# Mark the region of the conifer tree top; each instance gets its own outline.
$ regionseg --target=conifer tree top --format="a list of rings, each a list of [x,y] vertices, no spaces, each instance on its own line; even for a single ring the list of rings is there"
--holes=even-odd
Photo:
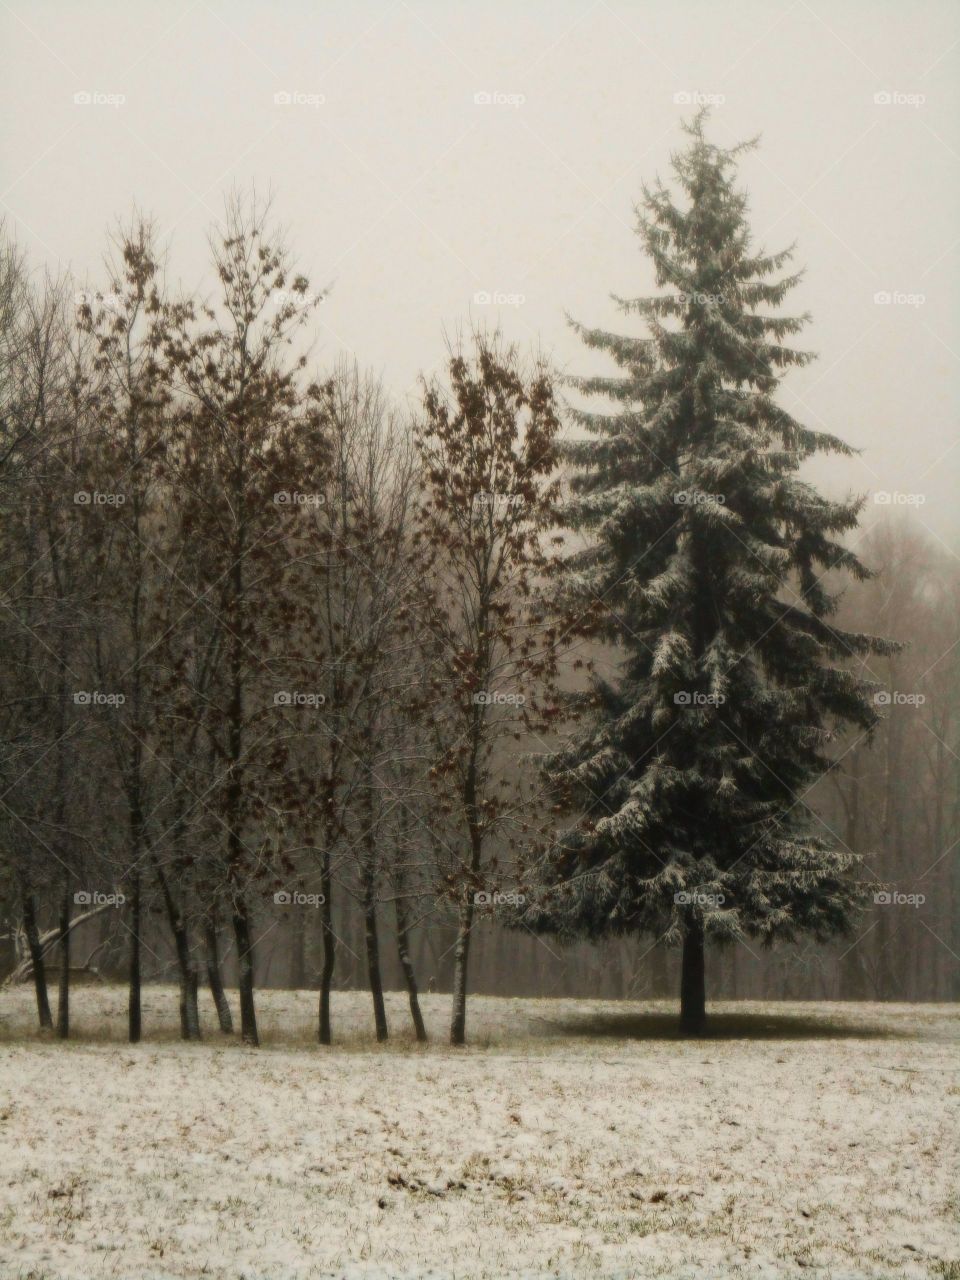
[[[593,934],[639,929],[678,934],[692,911],[709,932],[769,937],[807,928],[823,936],[846,925],[854,906],[853,855],[817,826],[802,797],[831,764],[830,746],[846,725],[868,733],[877,720],[868,658],[891,647],[886,641],[842,630],[833,620],[837,601],[823,577],[835,569],[863,578],[868,572],[842,538],[856,527],[863,498],[830,501],[801,476],[802,464],[815,452],[851,453],[841,438],[800,424],[776,400],[781,378],[813,356],[788,344],[810,318],[779,313],[801,273],[787,270],[794,246],[772,254],[751,241],[746,194],[737,185],[737,160],[756,140],[725,149],[707,140],[704,110],[685,126],[690,144],[672,160],[675,183],[645,186],[638,212],[638,236],[655,269],[656,295],[615,299],[624,315],[641,319],[646,333],[630,337],[572,322],[587,345],[611,356],[618,373],[571,380],[579,391],[606,401],[606,408],[573,410],[576,436],[565,448],[572,486],[564,523],[586,535],[587,547],[569,559],[571,599],[620,655],[616,679],[595,682],[592,723],[547,762],[548,775],[577,816],[535,875],[542,888],[525,917],[532,927]]]

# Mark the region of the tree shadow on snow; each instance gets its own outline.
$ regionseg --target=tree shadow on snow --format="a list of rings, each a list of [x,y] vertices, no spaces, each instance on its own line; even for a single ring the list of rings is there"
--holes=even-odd
[[[606,1013],[547,1020],[552,1034],[571,1037],[677,1041],[694,1040],[757,1040],[914,1039],[930,1030],[919,1026],[915,1018],[904,1017],[902,1026],[891,1025],[893,1015],[882,1015],[891,1021],[873,1022],[854,1017],[811,1015],[740,1011],[709,1013],[707,1028],[702,1034],[693,1036],[680,1033],[677,1013],[654,1012]]]

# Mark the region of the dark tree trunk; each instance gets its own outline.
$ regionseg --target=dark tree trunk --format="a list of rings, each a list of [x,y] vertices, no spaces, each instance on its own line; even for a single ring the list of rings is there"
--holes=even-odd
[[[701,919],[691,914],[686,922],[682,953],[681,994],[680,1027],[682,1034],[701,1035],[706,1027],[704,931]]]
[[[69,1035],[70,957],[70,932],[71,905],[70,884],[66,883],[61,899],[58,923],[59,930],[58,939],[58,948],[60,964],[56,1034],[59,1039],[67,1039]]]
[[[455,1046],[465,1045],[465,1028],[468,962],[474,910],[473,895],[472,888],[464,891],[460,907],[457,936],[454,951],[454,970],[450,1043]]]
[[[154,868],[164,901],[175,945],[178,966],[179,988],[179,1005],[181,1038],[190,1041],[201,1039],[197,996],[198,980],[190,958],[189,937],[183,910],[174,898],[168,879],[158,861],[152,858]]]
[[[130,951],[129,958],[128,1038],[130,1043],[140,1042],[142,1029],[141,992],[141,927],[142,923],[141,878],[139,870],[134,870],[130,881],[131,899]]]
[[[321,889],[323,900],[321,907],[322,962],[318,1016],[318,1039],[321,1044],[328,1045],[332,1043],[332,1033],[330,1011],[330,998],[336,958],[336,940],[332,925],[332,881],[329,852],[325,849],[321,862]]]
[[[363,892],[364,933],[369,985],[373,1004],[377,1041],[382,1042],[388,1040],[388,1029],[385,1009],[380,961],[375,889],[372,877],[366,876],[364,881]]]
[[[407,988],[411,1014],[417,1041],[426,1042],[428,1037],[419,1003],[417,981],[409,949],[409,934],[405,903],[398,892],[395,901],[396,924],[399,961],[403,972]]]
[[[231,1010],[225,992],[221,974],[216,921],[211,917],[207,917],[204,927],[205,956],[208,982],[217,1012],[221,1032],[228,1035],[233,1033],[233,1026]]]
[[[23,892],[23,921],[31,961],[38,1013],[39,1023],[42,1030],[51,1030],[53,1025],[48,995],[43,948],[40,941],[36,912],[36,904],[32,892]]]
[[[236,940],[239,975],[238,982],[239,986],[241,1021],[241,1037],[244,1043],[254,1046],[260,1045],[256,1019],[254,988],[253,944],[251,938],[249,918],[245,901],[241,895],[235,899],[233,918],[234,935]]]
[[[483,847],[478,815],[476,783],[476,756],[480,742],[475,741],[468,769],[464,792],[465,808],[469,827],[470,849],[470,875],[461,897],[457,936],[454,949],[454,968],[450,1044],[461,1047],[465,1042],[467,982],[470,942],[475,910],[475,895],[477,880],[482,863]]]

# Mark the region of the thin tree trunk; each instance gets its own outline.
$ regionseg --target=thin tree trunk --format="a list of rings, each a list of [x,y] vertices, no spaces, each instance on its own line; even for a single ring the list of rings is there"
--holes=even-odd
[[[198,990],[197,976],[190,959],[189,936],[183,911],[174,898],[168,880],[155,856],[152,861],[165,904],[174,940],[178,966],[179,986],[179,1006],[181,1038],[190,1041],[201,1040],[197,994]]]
[[[31,960],[38,1012],[39,1024],[42,1030],[51,1030],[53,1025],[47,987],[43,949],[41,945],[37,920],[35,899],[32,893],[25,891],[23,895],[23,914],[24,928]]]
[[[704,933],[702,920],[692,914],[687,917],[682,956],[680,1029],[684,1034],[701,1035],[706,1027]]]
[[[330,1011],[331,990],[336,959],[336,940],[332,925],[332,881],[329,850],[324,850],[321,861],[321,890],[323,897],[321,908],[322,962],[318,1016],[318,1039],[321,1044],[328,1045],[332,1043],[332,1033]]]
[[[373,1003],[377,1041],[382,1042],[388,1040],[388,1029],[385,1009],[380,962],[376,906],[375,885],[373,877],[368,871],[364,876],[363,891],[363,905],[365,946],[369,985]]]
[[[142,1029],[141,990],[141,928],[142,922],[141,877],[139,869],[133,871],[130,884],[131,892],[131,913],[129,973],[128,1024],[128,1038],[131,1044],[140,1042]]]
[[[246,903],[241,894],[235,899],[233,918],[233,924],[237,950],[241,1020],[241,1037],[244,1043],[255,1046],[260,1044],[257,1026],[254,991],[253,946]]]
[[[60,965],[56,1035],[59,1039],[67,1039],[69,1035],[70,960],[70,924],[71,906],[70,883],[66,882],[60,904],[58,945]]]
[[[470,840],[470,873],[467,884],[462,890],[457,937],[454,950],[454,968],[450,1044],[461,1047],[465,1042],[467,981],[470,941],[475,910],[475,896],[477,879],[482,863],[483,847],[478,815],[476,783],[477,766],[476,761],[479,744],[479,735],[474,741],[465,784],[464,797]]]
[[[428,1037],[419,1003],[417,981],[409,950],[409,936],[406,906],[399,892],[395,898],[396,928],[399,959],[407,987],[411,1015],[418,1042],[426,1042]]]
[[[225,992],[221,974],[216,921],[209,915],[204,924],[204,937],[206,965],[208,982],[217,1012],[221,1032],[228,1035],[233,1033],[233,1026],[231,1010]]]
[[[464,891],[460,907],[457,936],[454,951],[454,967],[452,1009],[450,1043],[455,1046],[465,1045],[465,1028],[468,962],[474,910],[473,890],[469,888]]]

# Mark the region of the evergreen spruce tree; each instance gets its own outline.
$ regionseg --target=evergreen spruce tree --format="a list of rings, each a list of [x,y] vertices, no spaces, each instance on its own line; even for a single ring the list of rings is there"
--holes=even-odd
[[[638,233],[655,266],[658,296],[617,302],[623,312],[643,317],[648,333],[639,339],[575,325],[587,345],[613,356],[621,375],[574,380],[581,392],[606,396],[614,411],[574,414],[587,436],[566,447],[573,480],[565,524],[587,535],[588,549],[570,558],[571,590],[593,624],[602,601],[599,630],[622,654],[615,680],[594,682],[593,713],[568,745],[547,760],[547,775],[581,816],[535,869],[523,922],[536,930],[572,936],[647,933],[682,946],[681,1027],[694,1034],[705,1027],[704,939],[789,937],[804,932],[823,939],[850,926],[859,896],[851,851],[833,846],[803,802],[806,791],[831,766],[829,746],[846,725],[869,731],[878,718],[872,698],[876,685],[857,674],[849,660],[896,649],[890,642],[842,630],[830,619],[838,604],[821,579],[828,570],[842,569],[863,580],[869,572],[838,539],[856,526],[863,498],[832,503],[799,476],[802,464],[816,452],[852,453],[840,439],[801,426],[773,398],[784,372],[813,358],[784,344],[807,322],[775,313],[799,275],[783,273],[793,249],[770,256],[752,246],[745,195],[735,184],[737,156],[756,140],[726,151],[706,141],[703,111],[687,126],[691,145],[672,161],[682,198],[658,181],[638,207]]]

